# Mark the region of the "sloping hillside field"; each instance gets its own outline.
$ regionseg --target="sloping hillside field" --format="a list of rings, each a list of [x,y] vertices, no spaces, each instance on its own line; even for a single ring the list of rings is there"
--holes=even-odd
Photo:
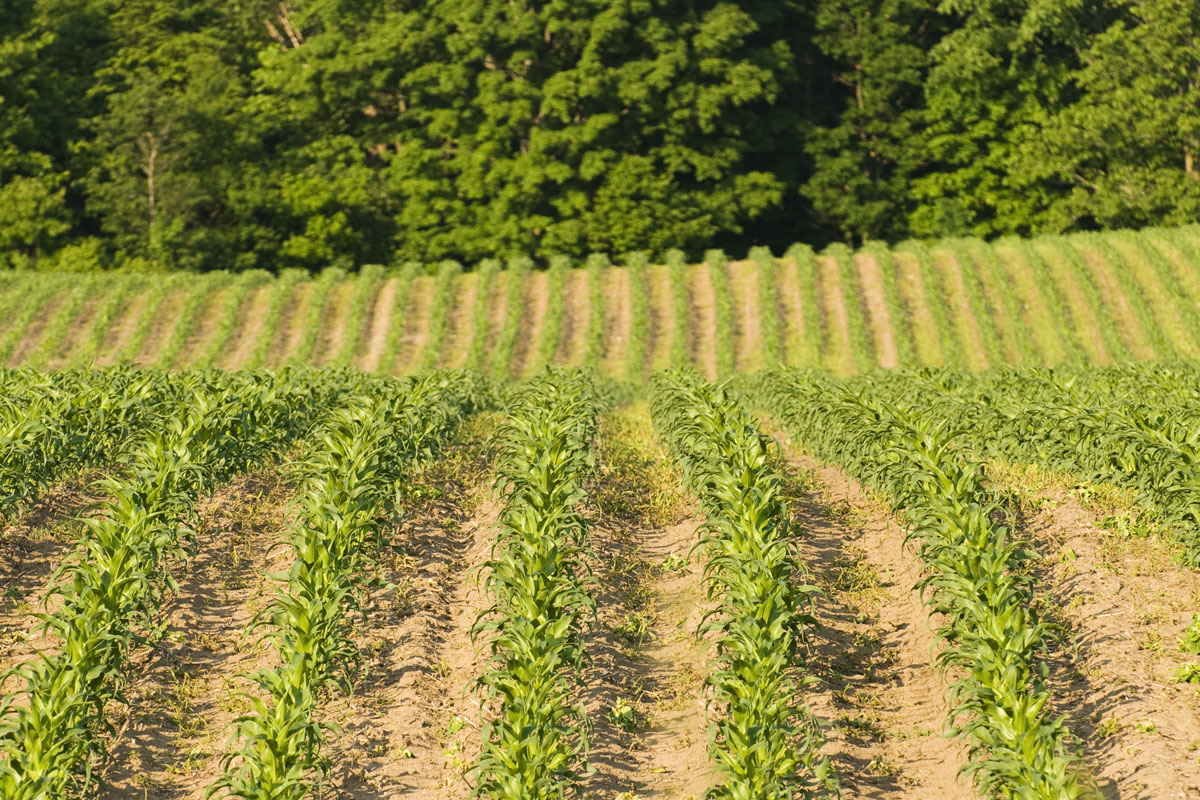
[[[562,260],[547,271],[531,269],[527,261],[486,262],[467,272],[458,264],[368,267],[353,276],[334,269],[321,274],[212,273],[201,275],[0,273],[0,364],[54,368],[127,363],[173,369],[353,365],[378,374],[404,375],[432,367],[479,366],[498,378],[529,376],[548,363],[596,367],[606,376],[641,379],[658,367],[693,365],[710,378],[778,363],[849,375],[875,367],[958,366],[976,370],[1005,365],[1099,364],[1200,357],[1200,227],[985,242],[970,240],[872,246],[856,253],[837,245],[818,255],[800,244],[778,258],[760,250],[740,262],[713,251],[701,265],[685,265],[680,257],[655,265],[636,255],[613,267],[603,255],[576,266]]]
[[[801,798],[1164,798],[1200,796],[1200,365],[1200,229],[998,243],[758,254],[746,262],[590,264],[533,271],[525,264],[318,276],[0,276],[1,351],[0,399],[0,799],[14,800],[399,798],[765,800]]]

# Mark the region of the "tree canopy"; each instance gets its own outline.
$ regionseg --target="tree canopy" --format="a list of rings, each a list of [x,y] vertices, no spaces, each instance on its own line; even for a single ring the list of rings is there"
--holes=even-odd
[[[0,0],[0,266],[50,268],[109,266],[204,269],[305,268],[528,255],[684,251],[932,236],[1030,234],[1200,220],[1200,4],[1170,0],[817,0],[277,0],[124,0]]]

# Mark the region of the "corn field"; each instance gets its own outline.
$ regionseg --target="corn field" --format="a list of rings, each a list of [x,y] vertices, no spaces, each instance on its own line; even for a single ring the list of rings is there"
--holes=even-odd
[[[0,276],[0,472],[0,798],[10,800],[406,798],[763,800],[899,797],[1038,799],[1194,796],[1200,778],[1200,366],[1200,316],[1193,303],[1194,229],[984,243],[971,240],[751,254],[745,262],[711,250],[697,267],[676,251],[658,265],[645,253],[539,267],[526,259],[326,273],[199,278]],[[1111,285],[1093,268],[1099,258],[1130,267]]]

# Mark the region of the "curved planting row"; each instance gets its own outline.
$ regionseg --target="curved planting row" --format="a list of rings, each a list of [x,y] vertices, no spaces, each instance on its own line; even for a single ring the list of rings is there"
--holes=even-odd
[[[943,616],[936,633],[943,647],[936,663],[955,680],[949,692],[951,728],[971,743],[967,771],[986,795],[1008,798],[1074,798],[1091,794],[1079,774],[1081,767],[1069,730],[1047,708],[1049,696],[1040,662],[1051,632],[1032,609],[1034,588],[1023,563],[1033,554],[994,518],[995,507],[977,464],[963,455],[961,438],[949,422],[931,423],[908,408],[846,390],[827,378],[811,372],[777,371],[762,375],[750,385],[753,397],[816,455],[839,465],[863,483],[883,492],[904,516],[917,543],[926,576],[920,585],[933,611]]]
[[[938,416],[971,421],[964,426],[963,440],[975,453],[1017,462],[1031,462],[1087,480],[1103,481],[1137,492],[1139,502],[1170,522],[1173,536],[1182,546],[1181,560],[1193,567],[1200,566],[1200,392],[1200,372],[1194,366],[1125,365],[1103,369],[1012,369],[981,375],[953,371],[883,374],[851,380],[846,385],[879,396],[929,409]]]
[[[242,746],[227,758],[225,771],[208,794],[259,800],[298,800],[311,794],[326,769],[320,753],[325,734],[315,715],[321,698],[340,687],[348,688],[360,657],[351,638],[350,616],[362,608],[366,569],[380,534],[379,526],[410,470],[419,461],[433,456],[440,443],[463,418],[476,410],[485,394],[465,374],[436,373],[416,381],[372,383],[326,423],[311,445],[309,458],[298,467],[303,481],[297,516],[290,538],[295,559],[264,615],[279,657],[278,665],[253,675],[262,695],[252,698],[252,710],[236,720],[236,737]]]
[[[589,724],[574,689],[586,661],[583,640],[596,611],[589,588],[590,574],[585,562],[588,530],[579,508],[585,497],[584,478],[596,468],[591,449],[601,402],[591,379],[585,372],[551,370],[527,383],[510,401],[508,422],[496,433],[494,443],[499,463],[495,484],[504,500],[493,557],[487,562],[487,586],[495,601],[476,621],[471,635],[490,634],[491,666],[477,681],[497,715],[484,726],[482,751],[476,766],[478,795],[498,800],[539,800],[562,797],[577,786],[586,771]]]
[[[812,597],[818,590],[805,582],[805,571],[791,551],[788,513],[781,496],[781,481],[770,465],[768,442],[735,397],[722,388],[712,386],[688,370],[654,374],[651,384],[651,405],[654,422],[703,507],[707,520],[700,546],[707,557],[705,571],[709,597],[719,604],[706,618],[702,631],[716,634],[718,657],[708,681],[722,713],[715,726],[712,751],[724,774],[723,782],[709,790],[708,798],[772,800],[837,795],[838,784],[830,763],[817,755],[823,740],[820,726],[799,697],[800,688],[815,679],[803,677],[799,649],[811,623]]]
[[[326,377],[321,384],[286,374],[280,378],[207,374],[177,376],[188,396],[187,413],[168,421],[132,453],[120,474],[101,482],[109,498],[99,515],[89,520],[79,548],[61,569],[66,578],[55,591],[61,601],[57,610],[43,617],[45,630],[56,646],[4,676],[24,683],[24,689],[0,701],[0,796],[8,800],[42,800],[86,793],[93,784],[93,770],[106,759],[105,740],[111,729],[106,713],[109,701],[120,701],[127,676],[131,651],[152,628],[161,599],[175,587],[166,569],[168,559],[184,555],[199,500],[234,475],[274,455],[306,429],[319,408],[331,399],[337,383]]]

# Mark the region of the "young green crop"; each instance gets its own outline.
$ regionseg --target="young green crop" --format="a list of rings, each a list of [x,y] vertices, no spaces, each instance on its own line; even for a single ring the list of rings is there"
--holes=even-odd
[[[509,379],[512,371],[515,350],[521,321],[525,312],[523,300],[525,285],[533,265],[531,260],[525,257],[511,258],[507,268],[508,282],[506,296],[505,317],[497,338],[495,349],[493,353],[493,375],[500,383]]]
[[[818,297],[815,255],[811,247],[803,244],[794,244],[785,252],[784,261],[792,264],[797,276],[797,288],[802,308],[803,328],[796,327],[795,321],[789,321],[788,332],[785,343],[785,361],[787,365],[817,367],[821,362],[821,353],[828,342]]]
[[[565,313],[565,284],[567,275],[571,268],[569,259],[563,255],[551,258],[549,267],[546,272],[547,288],[547,307],[543,319],[541,335],[536,343],[537,350],[530,369],[525,371],[530,374],[536,374],[555,362],[563,330]]]
[[[902,301],[897,278],[897,268],[891,252],[886,246],[879,242],[872,242],[864,245],[863,252],[866,256],[874,259],[880,272],[884,294],[897,353],[898,366],[902,368],[913,367],[917,364],[911,311]]]
[[[762,354],[766,366],[775,367],[783,364],[783,348],[777,288],[779,265],[769,249],[762,247],[755,247],[749,254],[749,259],[755,266],[758,291],[758,307],[761,318],[763,345]]]
[[[299,342],[295,350],[287,359],[287,364],[293,366],[306,366],[313,362],[321,331],[326,328],[330,315],[330,306],[334,287],[347,278],[345,270],[337,267],[332,267],[324,269],[315,281],[311,283]]]
[[[573,687],[586,661],[583,640],[595,612],[585,557],[588,529],[580,510],[585,495],[583,480],[596,468],[591,449],[601,402],[589,374],[578,370],[550,369],[510,397],[507,422],[493,437],[498,464],[495,485],[504,500],[493,558],[486,563],[487,586],[494,603],[480,615],[472,629],[473,638],[490,633],[491,666],[477,681],[497,715],[483,727],[483,747],[475,768],[478,795],[495,800],[556,800],[575,790],[586,768],[589,723]]]
[[[495,282],[495,277],[500,271],[501,263],[496,259],[485,259],[476,268],[478,285],[473,313],[472,335],[464,366],[471,371],[481,371],[490,341],[490,311],[493,299],[491,289]]]
[[[407,305],[412,284],[423,270],[418,262],[407,262],[398,269],[395,278],[397,282],[393,306],[388,326],[388,331],[380,357],[379,363],[375,366],[374,371],[386,375],[394,374],[396,370],[396,362],[407,322]]]
[[[439,265],[435,279],[432,301],[429,312],[426,345],[417,362],[417,371],[426,372],[436,367],[441,359],[443,346],[449,322],[449,312],[455,279],[462,273],[462,265],[455,261],[447,261]]]
[[[283,271],[272,283],[269,289],[271,294],[262,321],[259,334],[251,346],[251,353],[246,363],[242,365],[242,369],[256,369],[266,365],[271,354],[272,346],[282,327],[284,310],[295,295],[297,289],[308,277],[308,273],[297,269],[289,269]]]
[[[921,241],[905,241],[896,246],[895,251],[910,254],[916,259],[927,306],[935,328],[942,365],[961,365],[963,361],[961,350],[953,330],[947,310],[949,306],[944,285],[939,279],[929,248]]]
[[[998,367],[1006,363],[1003,355],[1001,338],[996,325],[997,310],[988,296],[979,273],[979,269],[968,247],[968,241],[961,239],[951,239],[946,244],[949,254],[947,269],[953,272],[956,268],[961,277],[968,307],[967,311],[978,333],[987,366]],[[966,319],[961,330],[967,330]]]
[[[607,255],[595,253],[588,257],[586,263],[589,285],[589,317],[586,332],[586,343],[584,357],[584,367],[597,368],[604,355],[605,312],[604,283],[612,266]]]
[[[647,278],[649,258],[645,252],[637,252],[626,255],[626,268],[629,272],[631,312],[631,327],[626,356],[625,378],[632,383],[640,385],[645,379],[649,346],[650,330],[650,317]]]
[[[205,310],[210,307],[214,295],[220,294],[229,277],[228,273],[208,273],[182,283],[187,288],[183,306],[180,310],[169,335],[152,365],[158,368],[169,369],[178,367],[178,361],[191,342]]]
[[[683,368],[692,363],[689,341],[690,321],[688,283],[688,270],[685,254],[679,250],[671,250],[666,253],[666,263],[669,273],[673,319],[673,329],[671,335],[671,351],[669,364],[673,368]]]
[[[710,250],[704,255],[708,268],[714,297],[715,329],[711,334],[714,338],[717,376],[722,378],[730,376],[736,371],[736,341],[739,335],[734,317],[732,299],[729,283],[727,258],[723,252],[718,250]]]
[[[816,587],[806,581],[806,572],[791,550],[788,512],[781,498],[781,480],[770,466],[769,443],[731,393],[707,383],[690,370],[656,373],[651,380],[651,408],[655,424],[693,491],[698,495],[706,520],[699,546],[706,559],[705,574],[709,599],[719,605],[707,613],[699,634],[715,635],[717,656],[708,684],[714,688],[713,703],[724,711],[713,728],[712,749],[723,779],[705,795],[709,800],[776,799],[838,797],[838,780],[829,761],[817,755],[823,741],[821,726],[798,696],[801,688],[817,679],[796,674],[802,671],[800,649],[807,628],[816,623],[811,614]]]

